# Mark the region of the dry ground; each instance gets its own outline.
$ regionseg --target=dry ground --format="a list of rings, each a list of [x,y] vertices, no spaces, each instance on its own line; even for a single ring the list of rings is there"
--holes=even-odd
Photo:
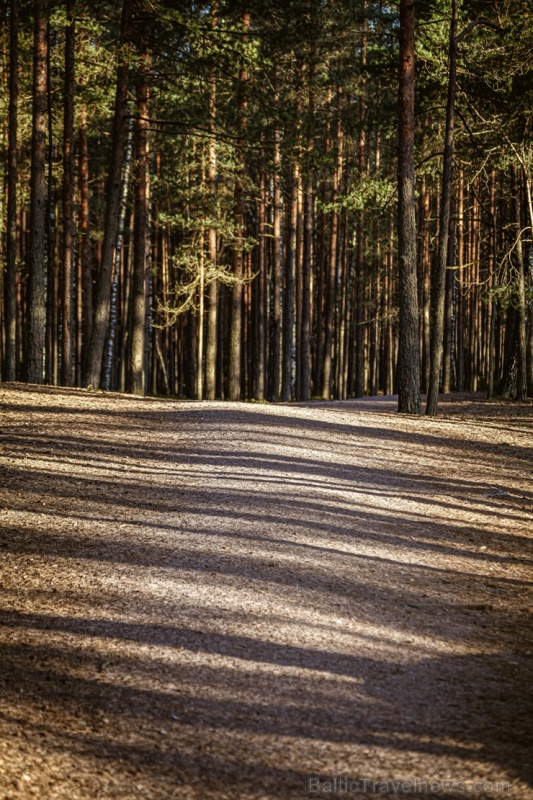
[[[531,588],[533,406],[489,403],[463,397],[447,400],[437,420],[399,416],[390,398],[302,406],[176,402],[13,385],[0,387],[1,430],[0,541],[2,608],[0,615],[0,798],[95,800],[102,798],[192,798],[196,800],[309,797],[309,776],[329,796],[343,796],[341,778],[363,779],[366,795],[393,796],[398,788],[384,781],[407,780],[413,797],[463,797],[468,788],[478,797],[533,798]]]

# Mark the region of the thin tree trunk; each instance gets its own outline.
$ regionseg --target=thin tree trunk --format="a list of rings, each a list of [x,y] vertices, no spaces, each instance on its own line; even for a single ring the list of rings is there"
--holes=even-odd
[[[204,360],[205,316],[205,253],[204,230],[203,227],[200,234],[199,255],[200,260],[199,269],[198,308],[198,330],[197,337],[198,343],[197,347],[198,351],[196,382],[196,398],[202,401],[204,393]]]
[[[73,214],[74,166],[74,115],[75,45],[76,39],[73,0],[67,0],[67,16],[68,24],[65,31],[64,119],[63,134],[63,181],[62,192],[63,240],[62,263],[62,344],[61,383],[66,386],[71,386],[73,377],[73,351],[74,329],[73,297],[74,281],[74,237]]]
[[[29,320],[27,328],[26,351],[26,377],[29,383],[42,383],[46,330],[46,203],[47,199],[45,169],[46,159],[47,62],[48,58],[48,6],[44,0],[35,0],[34,5],[35,22],[34,27],[33,107],[32,122],[32,144],[30,198],[29,285],[28,290],[28,306]]]
[[[301,372],[300,400],[305,401],[309,400],[311,395],[310,362],[311,318],[311,283],[313,252],[313,225],[314,221],[313,214],[313,177],[310,167],[305,185],[304,202],[303,260],[302,289],[302,309],[300,350]],[[307,147],[311,150],[311,143]]]
[[[6,256],[6,271],[4,289],[6,340],[5,380],[14,381],[17,377],[17,272],[17,186],[18,174],[17,163],[18,59],[19,0],[11,0],[10,9],[9,90],[8,130],[7,219]]]
[[[259,244],[258,251],[258,273],[255,283],[256,290],[255,294],[256,312],[255,317],[256,321],[255,330],[256,336],[255,340],[256,344],[254,379],[254,395],[257,400],[263,400],[265,396],[265,384],[266,320],[266,287],[267,283],[266,272],[266,206],[267,202],[266,179],[264,167],[260,167],[258,207],[257,211]]]
[[[217,235],[216,226],[217,212],[216,189],[217,158],[216,131],[216,113],[217,109],[216,88],[216,76],[213,70],[210,75],[209,114],[209,127],[210,135],[208,145],[208,189],[211,207],[211,223],[208,230],[208,257],[213,275],[209,290],[205,373],[205,394],[207,400],[214,400],[216,396],[217,335],[218,295],[218,282],[215,277],[217,265]],[[213,1],[211,13],[211,24],[213,28],[217,28],[217,3]]]
[[[489,334],[488,338],[487,365],[487,399],[492,399],[494,392],[495,355],[496,345],[496,313],[497,305],[494,298],[489,295],[487,306]],[[488,284],[489,292],[495,288],[496,282],[497,258],[496,227],[496,211],[495,202],[496,184],[494,172],[492,170],[490,180],[490,217],[491,223],[489,239],[488,280]],[[461,193],[462,188],[458,189]]]
[[[517,382],[516,399],[524,402],[527,398],[527,311],[525,287],[524,262],[522,239],[521,188],[516,166],[511,165],[511,177],[513,197],[513,206],[516,229],[516,286],[518,319],[517,334]]]
[[[431,233],[430,229],[431,201],[430,191],[427,184],[427,179],[424,178],[421,195],[422,224],[421,249],[421,259],[419,295],[421,299],[421,325],[422,331],[421,354],[421,374],[422,390],[426,393],[429,382],[430,356],[430,302],[431,280],[431,252],[430,247]]]
[[[58,381],[59,349],[59,339],[61,332],[58,317],[58,302],[60,277],[59,272],[59,262],[56,251],[57,238],[56,233],[56,198],[54,188],[54,171],[53,167],[54,149],[53,122],[54,124],[51,57],[52,41],[52,33],[49,20],[48,27],[47,66],[47,109],[48,131],[47,164],[47,197],[46,220],[46,251],[47,273],[46,282],[47,298],[45,352],[45,383],[56,385]]]
[[[148,154],[149,100],[148,77],[151,59],[149,53],[141,42],[136,95],[137,113],[135,143],[135,193],[132,294],[132,319],[129,373],[129,387],[132,394],[143,395],[146,389],[145,351],[146,331],[146,297],[149,248],[149,222]]]
[[[114,254],[114,260],[111,281],[109,322],[103,357],[102,380],[102,388],[106,391],[110,390],[113,365],[113,353],[117,335],[118,315],[118,306],[119,300],[118,293],[121,262],[124,268],[122,284],[124,292],[124,298],[122,303],[124,336],[122,342],[124,352],[128,343],[129,326],[127,324],[127,315],[126,311],[129,307],[130,286],[127,277],[129,273],[126,260],[123,256],[123,247],[124,233],[126,221],[127,203],[131,171],[132,149],[132,138],[130,126],[124,157],[124,172],[122,180],[117,238]],[[125,359],[121,359],[121,365],[123,368]]]
[[[533,302],[529,302],[529,315],[528,338],[527,351],[528,355],[527,360],[527,373],[528,395],[533,396]],[[526,205],[528,213],[529,229],[530,239],[533,232],[533,188],[531,180],[531,173],[524,170],[525,187],[526,197]],[[530,242],[527,261],[527,267],[528,283],[530,290],[533,290],[533,245]]]
[[[412,0],[400,0],[400,53],[398,186],[399,320],[399,354],[397,371],[398,391],[398,412],[419,415],[420,409],[418,323],[418,305],[416,239],[414,144],[414,107],[415,91],[414,52],[415,40],[415,7]]]
[[[87,357],[92,325],[92,279],[91,256],[89,189],[89,166],[87,128],[87,109],[84,104],[80,110],[79,141],[79,182],[80,204],[79,214],[80,242],[81,294],[82,298],[81,303],[82,334],[81,363],[85,363]]]
[[[330,242],[327,264],[327,284],[325,316],[322,399],[330,400],[332,389],[333,363],[333,328],[336,303],[338,243],[339,219],[339,212],[335,207],[337,201],[342,171],[342,134],[341,107],[342,87],[337,88],[337,119],[335,137],[335,159],[331,197],[331,202],[333,209],[331,213]]]
[[[448,394],[451,390],[451,385],[453,373],[454,351],[453,353],[455,316],[454,311],[454,301],[456,274],[454,269],[450,268],[455,265],[455,240],[456,226],[453,214],[451,214],[448,243],[447,266],[447,270],[445,284],[445,309],[444,332],[443,366],[442,375],[442,390],[444,394]]]
[[[311,289],[313,260],[314,194],[314,187],[312,163],[312,156],[314,148],[314,127],[315,101],[314,82],[316,66],[316,47],[312,44],[308,72],[307,123],[307,132],[303,209],[303,241],[302,274],[301,321],[300,344],[300,400],[307,401],[311,396],[311,310],[312,296]]]
[[[438,258],[434,275],[432,298],[431,360],[426,412],[430,416],[436,416],[437,410],[440,378],[443,356],[443,346],[446,278],[453,168],[454,121],[456,88],[457,32],[458,8],[457,0],[452,0],[452,15],[449,39],[448,82],[448,93],[446,115],[446,122],[439,224]]]
[[[458,323],[457,324],[457,390],[461,393],[464,389],[464,338],[465,322],[464,281],[464,271],[463,267],[464,259],[464,196],[463,175],[462,170],[459,172],[458,187],[458,197],[457,206],[458,210],[457,229],[457,293],[458,297],[457,312]]]
[[[247,106],[246,93],[246,86],[248,79],[248,73],[246,67],[242,65],[239,71],[237,111],[238,116],[239,138],[237,147],[238,153],[238,171],[235,184],[235,233],[236,241],[233,251],[233,270],[235,282],[232,288],[230,349],[229,358],[229,377],[228,396],[229,400],[236,401],[241,399],[242,388],[241,384],[242,360],[242,309],[243,287],[243,270],[244,266],[243,251],[245,232],[244,207],[244,183],[246,168],[246,161],[244,151],[244,137],[247,125],[246,110]],[[250,11],[245,8],[242,13],[241,21],[245,42],[250,25]]]
[[[283,345],[282,368],[282,388],[281,399],[285,402],[290,401],[292,396],[292,375],[293,343],[295,312],[295,277],[297,233],[298,189],[298,167],[295,163],[292,178],[289,224],[287,247],[285,275],[285,288],[283,298]]]
[[[83,371],[83,384],[95,388],[100,387],[102,361],[108,323],[109,319],[114,250],[116,245],[120,214],[122,179],[123,148],[127,111],[129,62],[126,58],[120,62],[117,70],[116,89],[110,161],[106,196],[107,200],[101,263],[96,294],[96,305],[87,362]],[[121,39],[123,43],[129,39],[131,23],[133,0],[123,0],[121,26]]]
[[[280,380],[280,358],[281,318],[281,220],[282,204],[280,187],[281,159],[279,132],[276,132],[274,150],[273,197],[273,235],[272,246],[273,250],[272,265],[272,308],[270,320],[269,376],[270,389],[269,394],[271,402],[277,402],[279,398]]]
[[[217,280],[212,280],[209,288],[208,305],[207,339],[206,348],[206,376],[205,374],[206,388],[205,395],[207,400],[214,400],[216,396],[216,376],[217,354],[217,331],[218,325],[217,321],[218,311],[218,284]],[[216,229],[211,225],[208,234],[208,255],[211,267],[216,266],[216,260],[217,256],[216,249]]]
[[[365,227],[364,210],[357,210],[356,236],[355,289],[355,306],[354,310],[355,332],[355,397],[364,397],[365,386],[364,375],[365,362],[364,355],[364,337],[365,333],[364,316],[364,293],[365,287],[364,264],[364,231]],[[359,102],[359,132],[357,161],[358,165],[358,180],[363,180],[367,156],[367,141],[365,123],[367,102],[366,97],[366,80],[364,77],[361,82]],[[368,23],[366,16],[367,2],[364,0],[361,39],[361,71],[364,76],[367,63]]]

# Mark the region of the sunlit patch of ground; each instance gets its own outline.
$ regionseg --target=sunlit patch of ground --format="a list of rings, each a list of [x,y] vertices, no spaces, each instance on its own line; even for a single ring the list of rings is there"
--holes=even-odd
[[[14,385],[0,387],[0,543],[2,602],[0,618],[0,798],[195,798],[296,798],[358,789],[360,794],[393,794],[399,780],[416,796],[460,797],[473,788],[475,797],[533,797],[531,756],[533,643],[531,639],[533,405],[486,403],[471,395],[445,399],[438,419],[400,417],[391,398],[299,405],[187,403]]]

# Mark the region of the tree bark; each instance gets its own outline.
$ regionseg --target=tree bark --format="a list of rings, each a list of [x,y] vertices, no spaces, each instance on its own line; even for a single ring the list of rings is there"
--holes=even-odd
[[[96,293],[96,305],[87,362],[84,368],[82,381],[84,385],[98,388],[100,384],[103,353],[109,317],[113,263],[119,223],[121,199],[123,150],[127,110],[127,103],[129,64],[129,57],[125,55],[121,57],[117,72],[110,162],[106,195],[107,199],[102,250],[102,258]],[[123,0],[121,24],[121,44],[129,42],[133,0]]]
[[[449,39],[448,78],[448,91],[444,150],[439,225],[438,256],[432,289],[432,302],[431,359],[426,414],[435,417],[437,410],[440,378],[443,356],[444,317],[445,305],[446,279],[453,169],[454,120],[455,112],[456,81],[458,0],[452,0],[452,15]]]
[[[445,279],[445,304],[443,361],[442,378],[442,390],[445,395],[451,391],[454,369],[454,363],[455,315],[454,311],[456,286],[456,270],[451,268],[456,264],[456,245],[455,241],[456,233],[456,226],[453,213],[451,215],[449,229],[446,278]]]
[[[516,286],[518,319],[517,332],[517,379],[516,400],[521,401],[527,400],[527,314],[522,237],[521,188],[516,165],[511,165],[511,177],[513,197],[513,206],[516,229]]]
[[[62,341],[61,381],[64,386],[72,386],[73,368],[74,316],[73,311],[74,267],[74,235],[73,212],[74,168],[74,121],[75,43],[76,39],[73,6],[73,0],[67,0],[67,17],[68,23],[65,33],[64,117],[63,134],[63,173],[62,196],[63,238],[62,263],[62,314],[63,318]]]
[[[254,298],[255,304],[255,313],[254,317],[255,337],[254,398],[258,400],[264,400],[265,392],[266,316],[266,288],[267,284],[266,267],[266,214],[267,198],[265,168],[260,166],[259,187],[257,207],[257,231],[259,242],[257,257],[258,274],[254,282],[255,288]]]
[[[232,288],[231,319],[228,400],[236,401],[241,400],[242,322],[243,274],[243,251],[245,232],[244,207],[244,183],[246,167],[246,161],[244,151],[244,137],[247,125],[246,110],[247,105],[246,94],[246,86],[248,79],[248,73],[246,68],[243,64],[239,70],[237,107],[239,135],[238,149],[238,172],[236,177],[234,198],[235,216],[235,235],[236,241],[233,251],[233,270],[235,282]],[[242,13],[241,22],[245,42],[250,25],[250,12],[245,8]]]
[[[122,353],[119,364],[121,371],[125,371],[129,332],[129,316],[131,283],[129,276],[128,264],[124,254],[124,233],[126,224],[127,204],[131,172],[132,152],[132,130],[130,125],[127,136],[124,158],[124,166],[121,189],[117,235],[111,279],[108,328],[104,349],[101,376],[101,386],[104,391],[109,391],[111,387],[113,366],[113,358],[119,319],[119,303],[122,309],[122,337],[121,341]],[[123,290],[122,303],[119,297],[119,282]],[[125,381],[121,380],[121,387],[123,391]],[[129,241],[133,238],[130,230]],[[122,277],[120,274],[122,266]]]
[[[302,270],[302,308],[300,354],[301,368],[300,391],[300,399],[305,402],[311,398],[310,364],[311,318],[311,282],[313,255],[313,179],[311,170],[309,168],[305,186],[304,201],[303,259]],[[308,145],[309,151],[313,148],[310,138]]]
[[[464,282],[464,194],[463,175],[462,170],[459,172],[458,185],[458,193],[457,206],[458,210],[457,219],[457,295],[458,299],[457,310],[457,391],[462,392],[464,389],[464,341],[465,319],[465,305],[463,288]],[[494,310],[491,317],[494,318]]]
[[[28,307],[29,319],[27,328],[26,351],[26,378],[29,383],[43,383],[43,365],[46,331],[46,266],[45,262],[46,244],[46,203],[47,199],[45,169],[46,157],[47,64],[48,56],[48,16],[47,3],[43,0],[35,0],[33,90],[32,136],[30,218],[29,267]]]
[[[146,389],[145,350],[146,332],[146,294],[150,236],[148,168],[148,155],[149,99],[148,76],[150,68],[150,54],[141,42],[136,92],[137,114],[135,140],[135,192],[132,295],[132,324],[129,372],[129,387],[132,394],[143,395]]]
[[[402,413],[420,414],[420,390],[418,330],[418,305],[416,239],[414,146],[415,52],[415,7],[412,0],[400,0],[400,51],[399,106],[398,196],[399,308],[399,352],[397,370],[398,394],[398,411]]]
[[[364,270],[365,244],[365,217],[363,209],[358,209],[357,214],[356,233],[355,292],[354,322],[355,348],[355,384],[354,391],[356,397],[363,397],[365,392],[364,369],[365,365],[364,352],[364,337],[365,333],[364,316],[364,302],[365,280]],[[367,140],[365,124],[366,112],[366,78],[365,74],[367,63],[368,39],[368,21],[366,17],[367,1],[363,1],[363,14],[361,34],[361,55],[360,60],[363,77],[361,82],[359,102],[359,129],[357,163],[359,181],[363,180],[367,156]]]
[[[339,212],[335,207],[338,197],[342,172],[342,150],[343,134],[341,116],[341,109],[342,87],[337,88],[337,118],[335,132],[335,159],[331,197],[331,203],[333,207],[331,213],[330,236],[330,242],[327,261],[327,284],[324,329],[324,348],[322,398],[327,401],[331,398],[333,369],[333,333],[334,319],[337,297],[338,232],[339,228]]]
[[[292,374],[295,312],[295,281],[297,226],[298,194],[298,165],[294,164],[291,185],[290,212],[288,224],[287,250],[285,268],[285,286],[283,298],[283,342],[282,365],[282,386],[281,399],[285,402],[290,401],[292,396]]]
[[[5,381],[15,381],[17,377],[17,261],[17,189],[18,171],[17,167],[18,93],[18,46],[19,24],[19,0],[11,0],[10,9],[9,89],[8,132],[7,217],[6,258],[5,293],[6,358],[5,367]]]
[[[80,197],[79,220],[80,237],[81,305],[81,364],[85,363],[87,357],[90,340],[92,323],[92,279],[91,256],[89,166],[87,127],[87,109],[84,104],[80,110],[80,121],[78,134],[79,148],[79,193]]]
[[[280,134],[276,130],[274,149],[273,198],[273,235],[272,246],[273,250],[272,263],[272,307],[270,319],[269,377],[269,397],[272,402],[277,402],[279,398],[280,380],[280,357],[281,317],[281,222],[282,204],[280,186],[281,170]]]
[[[208,230],[208,257],[213,275],[209,290],[208,301],[208,314],[206,344],[205,387],[206,400],[214,400],[216,396],[217,333],[218,299],[218,282],[214,276],[217,268],[217,236],[216,225],[217,211],[216,188],[217,161],[216,124],[217,103],[216,94],[216,76],[213,70],[210,75],[209,110],[208,175],[208,189],[211,206],[211,223]],[[214,30],[217,26],[217,3],[213,2],[211,13],[211,24]]]

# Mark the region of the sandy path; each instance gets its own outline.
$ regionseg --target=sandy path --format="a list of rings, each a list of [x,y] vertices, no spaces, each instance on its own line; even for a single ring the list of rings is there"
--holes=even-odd
[[[444,404],[445,417],[434,420],[399,417],[388,399],[300,406],[167,402],[81,392],[0,386],[1,429],[0,536],[2,607],[0,614],[0,798],[105,798],[289,798],[317,796],[316,787],[328,796],[397,796],[396,780],[408,781],[403,792],[420,797],[463,797],[473,787],[477,797],[533,798],[532,603],[533,407],[458,402]]]

